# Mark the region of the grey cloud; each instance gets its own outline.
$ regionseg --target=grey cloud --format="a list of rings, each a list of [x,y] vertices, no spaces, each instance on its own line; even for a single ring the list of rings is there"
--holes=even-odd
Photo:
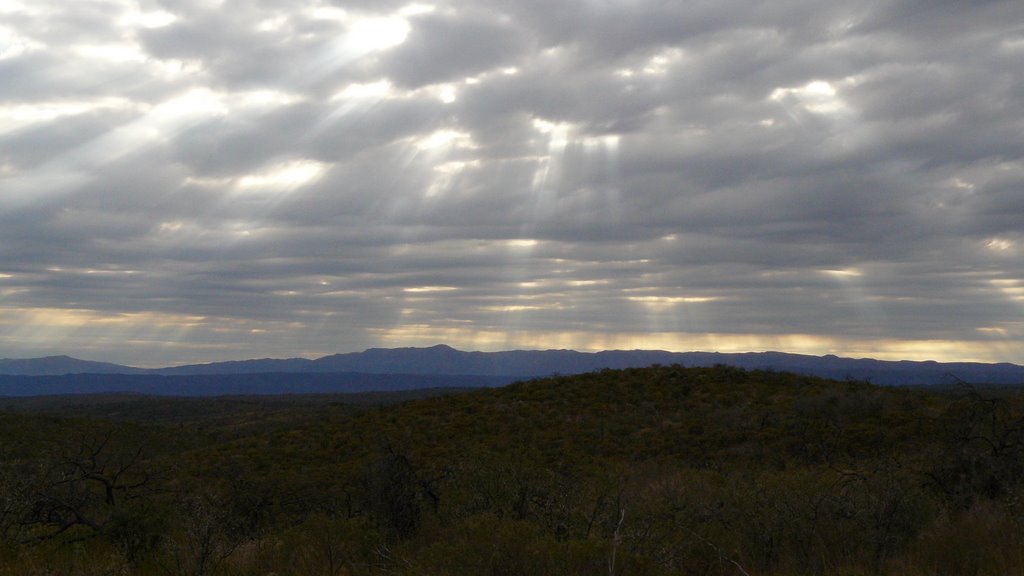
[[[256,25],[251,10],[237,13],[211,13],[198,18],[184,20],[144,33],[141,37],[148,52],[157,58],[195,60],[201,62],[216,86],[245,87],[264,87],[278,85],[297,63],[310,57],[301,42],[287,33],[260,32],[249,28]],[[239,25],[240,20],[250,26],[246,27]]]
[[[114,126],[129,122],[138,116],[132,111],[108,110],[100,110],[93,112],[86,112],[29,126],[15,132],[0,136],[0,149],[3,153],[5,161],[13,163],[19,170],[28,170],[43,163],[73,152],[77,147],[84,146],[108,132]]]
[[[443,14],[428,14],[414,19],[409,37],[401,46],[389,52],[381,63],[382,71],[401,85],[412,87],[457,80],[500,66],[514,66],[519,58],[529,47],[529,41],[509,22],[503,22],[492,14],[460,10],[453,15]]]
[[[322,117],[308,126],[309,132],[306,136],[309,149],[319,158],[329,161],[337,161],[390,144],[396,140],[418,136],[423,136],[449,125],[446,112],[438,101],[434,99],[413,98],[396,101],[386,101],[364,104],[355,103],[353,110],[345,110],[346,104],[335,104],[338,110],[332,111],[329,106],[324,109]]]
[[[276,157],[293,153],[297,146],[316,122],[319,112],[318,107],[299,104],[264,112],[249,113],[237,112],[196,125],[177,136],[173,142],[176,160],[188,166],[197,177],[216,177],[233,176],[250,172]],[[273,139],[266,136],[274,133]]]
[[[856,6],[835,2],[488,2],[470,7],[448,2],[427,13],[406,15],[410,33],[402,44],[364,54],[344,51],[350,21],[319,19],[279,1],[227,2],[216,7],[204,2],[155,4],[179,17],[166,27],[131,31],[149,61],[68,58],[74,45],[122,37],[90,4],[67,9],[47,32],[41,20],[19,20],[19,28],[45,46],[0,62],[0,106],[118,97],[120,104],[28,123],[0,134],[0,186],[17,192],[0,198],[0,314],[32,309],[161,315],[163,324],[116,329],[97,323],[57,332],[68,348],[115,361],[119,333],[147,363],[335,352],[382,344],[391,329],[509,333],[537,332],[715,334],[809,335],[835,339],[991,342],[983,327],[1007,327],[1009,341],[1018,341],[1024,238],[1019,231],[1024,165],[1020,44],[1013,44],[1019,5],[995,1],[968,10],[954,3],[879,2]],[[322,172],[308,180],[248,190],[238,180],[290,161],[316,161]],[[406,2],[338,2],[352,17],[397,15]],[[0,323],[0,348],[42,350],[38,337]],[[157,106],[194,91],[198,110],[163,111]],[[291,100],[242,105],[253,90],[273,90]],[[358,95],[342,91],[381,80],[391,87]],[[180,58],[194,68],[170,75],[163,67]],[[443,99],[436,87],[448,82],[455,90]],[[205,94],[216,100],[213,112],[202,110]],[[273,31],[256,29],[276,17]]]

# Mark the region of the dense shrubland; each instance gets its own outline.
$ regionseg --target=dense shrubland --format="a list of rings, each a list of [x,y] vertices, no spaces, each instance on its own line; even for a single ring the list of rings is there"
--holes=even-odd
[[[371,402],[215,400],[138,399],[82,405],[38,402],[27,412],[0,412],[0,574],[309,575],[431,574],[629,575],[810,574],[1024,574],[1024,399],[1014,392],[961,389],[938,393],[823,380],[774,372],[669,366],[598,373],[525,382],[501,388],[390,403],[385,395]]]

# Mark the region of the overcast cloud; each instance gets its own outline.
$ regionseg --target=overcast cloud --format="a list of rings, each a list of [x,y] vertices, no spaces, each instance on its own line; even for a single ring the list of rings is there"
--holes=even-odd
[[[368,348],[447,343],[463,349],[558,348],[648,348],[733,351],[766,350],[888,358],[1024,362],[1024,4],[1013,1],[974,2],[821,0],[678,2],[635,0],[338,1],[322,0],[6,0],[0,8],[0,358],[62,354],[148,366],[254,357],[316,356]]]

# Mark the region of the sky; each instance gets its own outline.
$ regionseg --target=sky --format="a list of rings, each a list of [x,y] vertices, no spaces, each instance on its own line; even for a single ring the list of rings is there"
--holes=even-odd
[[[1018,1],[660,0],[444,0],[410,3],[403,0],[4,0],[0,5],[0,357],[70,356],[150,366],[260,357],[314,357],[375,347],[448,345],[467,350],[572,348],[787,352],[914,360],[1024,361],[1024,4]]]

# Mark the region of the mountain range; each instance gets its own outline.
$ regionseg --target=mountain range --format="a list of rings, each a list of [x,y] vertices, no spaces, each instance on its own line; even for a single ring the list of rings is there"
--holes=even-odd
[[[444,344],[425,348],[369,349],[361,352],[330,355],[316,359],[256,359],[149,369],[57,356],[29,359],[0,359],[0,395],[76,393],[112,390],[181,395],[334,391],[385,390],[446,386],[474,387],[499,385],[518,380],[561,374],[566,375],[600,370],[677,364],[696,367],[722,364],[748,369],[765,369],[831,378],[861,380],[883,385],[940,385],[958,383],[1012,385],[1024,384],[1024,366],[1006,363],[942,363],[931,361],[888,361],[769,352],[735,353],[657,351],[653,350],[609,351],[591,353],[568,350],[481,352],[459,351]]]

